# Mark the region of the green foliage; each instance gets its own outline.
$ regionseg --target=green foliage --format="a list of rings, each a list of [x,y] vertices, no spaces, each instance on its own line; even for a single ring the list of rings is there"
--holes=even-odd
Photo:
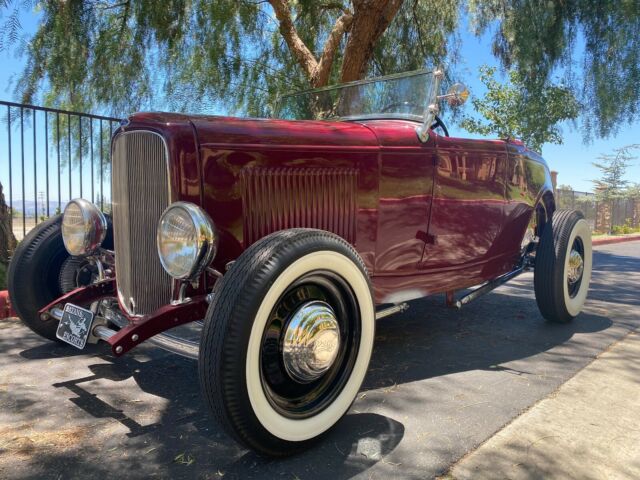
[[[517,0],[471,0],[468,6],[476,32],[494,31],[493,51],[501,60],[504,67],[517,69],[522,76],[524,87],[528,90],[560,71],[571,88],[579,92],[586,136],[598,135],[605,137],[616,132],[621,122],[632,122],[640,117],[640,6],[639,0],[565,0],[561,1]],[[577,50],[583,52],[579,58],[576,54]]]
[[[632,223],[632,219],[626,219],[625,224],[620,226],[612,226],[612,234],[617,235],[629,234],[636,233],[640,233],[640,227],[633,227]]]
[[[623,194],[625,198],[640,200],[640,183],[634,183],[629,185],[626,189]]]
[[[487,136],[496,135],[501,138],[520,138],[531,148],[539,151],[544,143],[562,143],[561,129],[556,125],[563,120],[573,120],[578,116],[580,107],[570,89],[545,83],[526,88],[523,78],[517,70],[511,70],[508,75],[509,82],[503,84],[495,79],[495,67],[481,66],[480,71],[480,79],[488,90],[483,98],[474,97],[472,101],[473,109],[484,118],[479,119],[468,115],[463,118],[461,126],[470,132]]]
[[[598,157],[598,161],[592,164],[601,171],[601,178],[593,180],[595,192],[599,201],[609,201],[618,198],[622,198],[625,194],[625,189],[629,182],[625,178],[626,172],[632,161],[638,157],[632,154],[633,150],[640,148],[640,144],[634,144],[615,149],[613,154],[602,154]]]
[[[278,93],[309,88],[309,80],[287,46],[268,0],[68,0],[62,1],[0,0],[0,50],[13,46],[27,58],[27,66],[15,89],[23,99],[81,111],[106,111],[119,118],[134,110],[154,108],[200,112],[222,111],[260,116],[267,114]],[[493,51],[507,70],[516,70],[523,95],[533,100],[552,77],[559,75],[579,99],[585,138],[614,134],[621,123],[637,121],[640,114],[640,0],[477,0],[444,2],[440,0],[405,0],[390,25],[373,47],[365,75],[386,74],[444,63],[451,78],[457,61],[459,19],[466,10],[476,33],[494,32]],[[363,0],[289,0],[293,23],[304,43],[318,59],[337,19]],[[22,38],[18,10],[38,8],[43,18],[33,39]],[[329,76],[329,84],[338,81],[345,46],[351,33],[342,36]]]
[[[38,3],[43,17],[37,31],[23,51],[28,63],[17,85],[17,91],[25,102],[35,101],[39,92],[45,90],[44,104],[81,111],[108,111],[111,115],[120,117],[132,111],[160,107],[171,110],[199,112],[222,111],[260,116],[266,115],[278,94],[309,88],[309,81],[285,43],[273,10],[268,2],[252,0],[103,0],[70,0]],[[455,46],[453,33],[458,24],[459,1],[441,2],[437,0],[413,0],[402,3],[396,19],[376,44],[366,74],[385,74],[432,65],[446,60]],[[332,1],[299,0],[289,2],[295,27],[304,42],[318,58],[334,25],[345,9],[353,10],[352,2],[346,0]],[[338,80],[346,38],[342,38],[328,82],[334,84]],[[5,39],[11,26],[6,23],[0,37]],[[17,5],[24,0],[4,0]]]

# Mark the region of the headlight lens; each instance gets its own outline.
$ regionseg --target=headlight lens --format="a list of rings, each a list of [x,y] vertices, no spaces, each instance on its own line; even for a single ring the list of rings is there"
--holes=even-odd
[[[65,247],[69,254],[73,256],[84,256],[93,254],[98,250],[105,238],[107,231],[107,222],[105,216],[95,205],[88,201],[83,199],[74,199],[68,203],[64,210],[62,222],[62,236]]]
[[[177,279],[194,279],[208,266],[213,259],[217,251],[217,236],[212,221],[204,210],[193,204],[185,202],[176,202],[168,207],[162,215],[158,224],[157,239],[158,254],[162,265],[169,275]]]

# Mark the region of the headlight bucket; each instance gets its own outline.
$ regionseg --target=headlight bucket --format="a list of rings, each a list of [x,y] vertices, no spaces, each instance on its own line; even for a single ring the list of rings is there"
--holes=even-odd
[[[84,199],[79,198],[70,201],[65,207],[62,222],[62,232],[63,242],[68,253],[73,256],[86,256],[95,253],[100,247],[106,236],[108,226],[106,218],[102,212],[92,203]]]
[[[164,211],[158,223],[157,236],[157,245],[160,262],[167,273],[177,280],[194,280],[210,264],[217,252],[218,237],[212,221],[207,213],[197,205],[187,202],[175,202]]]

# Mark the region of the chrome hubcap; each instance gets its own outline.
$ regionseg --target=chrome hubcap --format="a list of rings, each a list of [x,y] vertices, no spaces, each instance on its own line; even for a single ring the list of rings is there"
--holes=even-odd
[[[577,250],[571,249],[568,265],[567,278],[569,285],[575,284],[581,277],[583,272],[584,266],[584,261],[581,254]]]
[[[309,383],[321,377],[333,364],[338,354],[340,347],[340,332],[338,322],[334,312],[330,305],[321,301],[310,301],[299,307],[292,317],[285,332],[283,348],[283,362],[286,370],[290,377],[300,383]]]

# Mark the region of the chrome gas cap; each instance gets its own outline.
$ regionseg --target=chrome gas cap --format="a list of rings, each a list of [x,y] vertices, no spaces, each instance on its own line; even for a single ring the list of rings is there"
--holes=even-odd
[[[584,261],[581,254],[576,250],[572,249],[570,253],[568,265],[567,276],[568,283],[571,285],[576,283],[581,277],[583,272],[584,266]]]
[[[330,305],[321,301],[311,301],[300,306],[293,315],[286,329],[283,347],[283,362],[286,370],[290,377],[299,383],[309,383],[321,377],[333,364],[338,354],[340,347],[340,332],[338,322],[334,312]]]

